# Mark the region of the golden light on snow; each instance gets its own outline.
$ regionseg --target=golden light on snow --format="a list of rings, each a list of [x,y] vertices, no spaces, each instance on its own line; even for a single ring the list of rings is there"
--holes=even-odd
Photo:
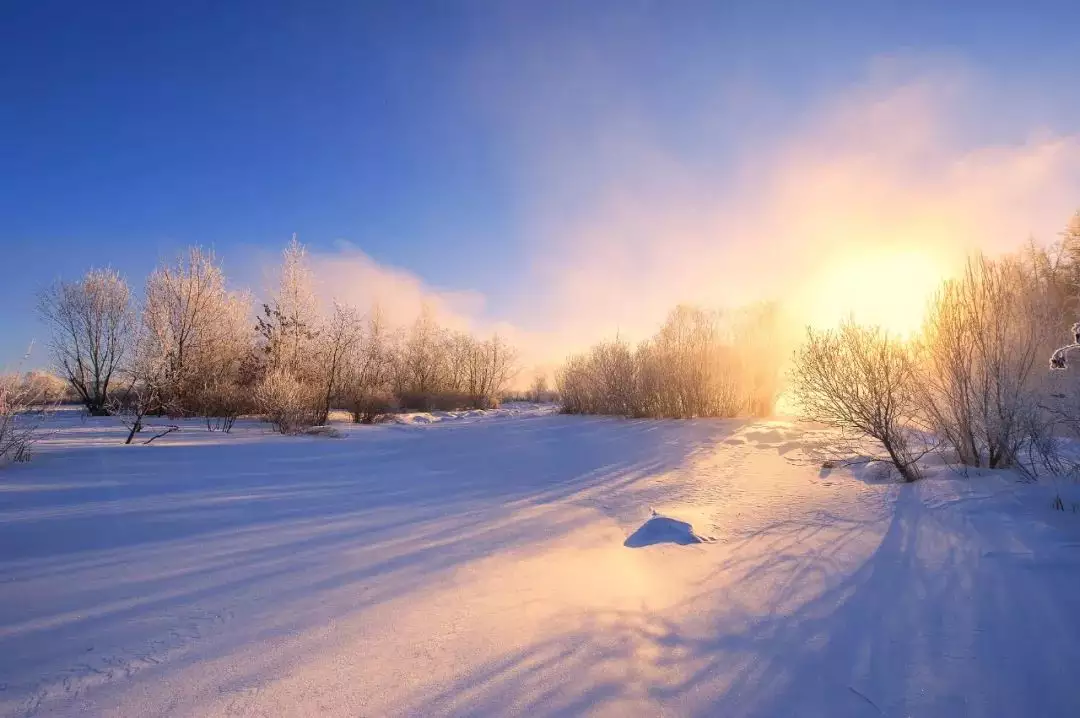
[[[931,249],[892,248],[871,250],[853,250],[830,264],[813,283],[806,309],[811,326],[830,329],[849,316],[861,323],[877,325],[894,335],[909,336],[918,330],[929,302],[945,277],[949,275],[946,262]]]

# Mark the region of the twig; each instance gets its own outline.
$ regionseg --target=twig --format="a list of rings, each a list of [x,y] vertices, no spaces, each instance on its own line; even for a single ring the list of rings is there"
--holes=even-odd
[[[165,426],[164,430],[143,442],[143,445],[147,445],[156,439],[164,436],[175,431],[179,431],[180,427],[176,425],[170,425],[166,427]]]
[[[848,688],[855,694],[860,697],[872,706],[880,715],[884,715],[883,711],[877,706],[877,704],[864,694],[852,686],[849,685]]]

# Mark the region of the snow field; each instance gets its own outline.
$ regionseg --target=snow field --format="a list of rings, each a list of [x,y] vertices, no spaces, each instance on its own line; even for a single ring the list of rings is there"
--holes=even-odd
[[[120,446],[120,428],[106,419],[64,418],[32,462],[4,468],[0,483],[0,715],[371,715],[982,716],[1079,714],[1080,700],[1070,680],[1080,653],[1080,514],[1050,510],[1054,487],[1023,485],[1001,472],[960,478],[929,456],[926,481],[901,487],[875,466],[823,470],[805,451],[821,430],[783,421],[642,421],[549,415],[544,408],[520,410],[342,429],[342,438],[275,436],[254,422],[240,422],[231,436],[207,432],[196,422],[148,447]],[[672,522],[635,549],[623,545],[656,517]],[[1080,496],[1071,484],[1061,488],[1068,509]]]

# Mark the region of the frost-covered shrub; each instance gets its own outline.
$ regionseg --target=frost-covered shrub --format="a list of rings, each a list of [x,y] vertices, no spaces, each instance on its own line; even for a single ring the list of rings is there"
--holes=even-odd
[[[23,374],[17,380],[17,390],[21,396],[40,406],[52,406],[74,397],[70,392],[70,387],[66,381],[46,371],[31,371]]]
[[[579,355],[570,356],[557,373],[557,383],[562,405],[562,410],[569,414],[582,414],[599,413],[593,386],[593,380],[594,374],[590,365],[588,355]]]
[[[312,386],[302,383],[286,369],[277,369],[267,374],[257,386],[255,392],[255,402],[260,414],[282,434],[291,434],[300,433],[317,424],[322,412],[318,393]]]
[[[465,393],[445,391],[443,392],[405,392],[397,397],[397,406],[404,411],[417,411],[421,412],[438,411],[451,411],[478,408],[493,408]]]
[[[425,310],[394,348],[387,352],[387,370],[389,387],[405,408],[428,410],[440,408],[487,408],[495,405],[517,371],[517,353],[505,340],[496,334],[489,339],[482,340],[462,332],[449,331],[438,326],[430,312]]]
[[[191,396],[194,413],[205,419],[208,430],[230,432],[237,418],[245,414],[254,413],[256,409],[251,387],[236,381],[231,375],[220,378],[215,378],[198,386]]]
[[[639,387],[640,367],[638,357],[626,343],[617,338],[613,341],[597,344],[589,353],[570,357],[558,374],[559,392],[563,399],[563,412],[570,413],[620,415],[624,416],[639,415],[642,397]]]
[[[374,392],[364,395],[355,395],[350,401],[349,409],[354,423],[365,424],[377,423],[380,419],[394,412],[398,407],[397,403],[389,393],[383,392]]]
[[[24,378],[17,375],[0,375],[0,466],[9,462],[28,461],[39,429],[44,420],[51,405],[55,403],[43,390],[43,386],[27,383]]]

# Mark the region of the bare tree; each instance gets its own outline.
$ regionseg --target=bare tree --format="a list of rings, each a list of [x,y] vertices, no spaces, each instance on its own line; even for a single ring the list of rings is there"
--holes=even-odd
[[[474,406],[486,407],[495,406],[509,384],[519,371],[517,350],[496,333],[490,340],[479,343],[478,349],[483,359],[484,372],[474,398]]]
[[[380,416],[389,412],[393,404],[389,390],[392,362],[395,351],[393,346],[394,335],[389,332],[379,306],[375,306],[369,314],[359,343],[346,370],[346,391],[354,423],[373,423]]]
[[[955,448],[961,464],[994,468],[1021,467],[1020,455],[1037,416],[1044,375],[1037,371],[1050,347],[1056,321],[1048,288],[1033,268],[1018,258],[988,259],[979,255],[970,260],[963,276],[946,282],[930,306],[920,342],[920,352],[923,365],[920,400],[934,430]]]
[[[122,389],[109,397],[109,413],[117,417],[128,431],[124,443],[129,446],[139,434],[148,429],[148,437],[141,443],[148,444],[161,437],[180,429],[176,424],[152,425],[147,423],[147,416],[153,412],[165,413],[173,409],[169,404],[170,399],[164,390],[169,370],[168,359],[159,352],[155,337],[151,336],[145,322],[137,329],[128,360],[123,368],[125,383]]]
[[[397,395],[409,408],[430,409],[436,394],[446,390],[445,380],[447,368],[445,333],[438,325],[430,308],[425,307],[414,323],[400,347],[394,362],[394,388]]]
[[[569,356],[566,361],[556,372],[556,385],[560,398],[563,412],[571,414],[584,414],[599,413],[598,403],[595,395],[593,377],[588,356],[584,354],[577,354]]]
[[[640,394],[637,390],[638,378],[638,366],[631,346],[617,336],[613,341],[600,343],[593,348],[589,355],[588,365],[593,375],[591,382],[591,394],[603,413],[627,416],[642,414],[639,401]]]
[[[476,339],[467,333],[457,331],[445,333],[443,338],[445,358],[445,367],[443,392],[466,395],[476,398],[478,374],[477,370],[478,356],[482,352]]]
[[[547,376],[542,373],[538,373],[534,378],[530,388],[530,396],[533,402],[540,403],[548,400],[549,394]]]
[[[27,372],[18,378],[17,382],[21,396],[28,397],[34,397],[36,402],[44,406],[54,406],[62,402],[68,394],[71,386],[64,380],[49,372],[37,370]]]
[[[362,340],[362,324],[360,318],[352,307],[334,301],[332,314],[319,336],[319,361],[322,372],[322,409],[317,424],[325,424],[328,420],[332,402],[339,391],[346,376],[348,359]]]
[[[39,312],[52,329],[51,351],[56,368],[70,384],[91,415],[108,414],[110,384],[130,345],[134,322],[130,293],[127,284],[116,271],[108,269],[92,269],[78,282],[58,282],[39,295]]]
[[[880,328],[860,326],[849,320],[835,330],[818,331],[808,330],[806,342],[797,353],[791,373],[791,384],[795,399],[805,418],[837,428],[845,439],[871,438],[879,442],[905,481],[914,481],[921,477],[916,461],[923,454],[914,449],[913,440],[917,437],[911,423],[918,417],[917,385],[918,375],[909,347],[887,336]]]

